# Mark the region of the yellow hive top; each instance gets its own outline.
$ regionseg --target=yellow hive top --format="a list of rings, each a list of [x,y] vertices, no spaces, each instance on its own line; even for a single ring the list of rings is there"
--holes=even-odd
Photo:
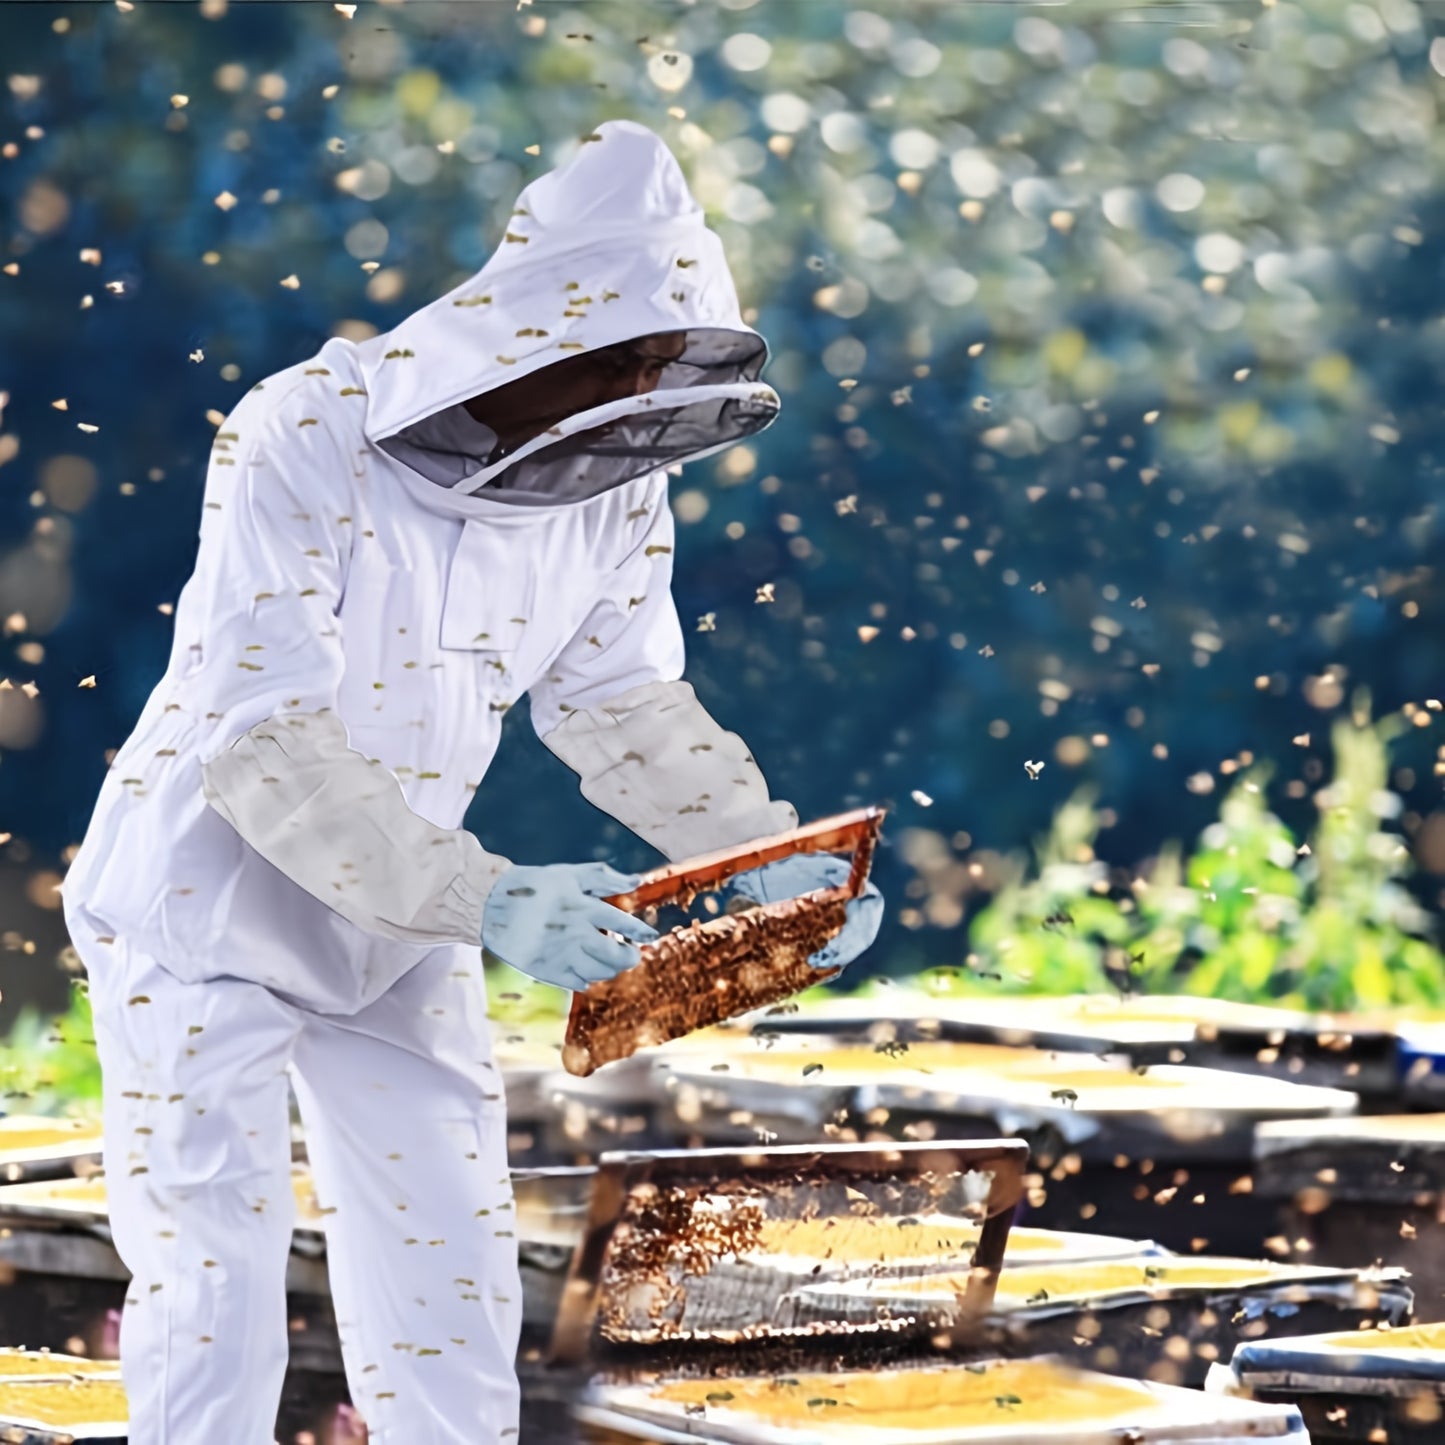
[[[1122,999],[1115,995],[992,997],[896,986],[867,997],[840,997],[802,1003],[799,1018],[868,1020],[931,1019],[958,1020],[993,1028],[1006,1035],[1009,1031],[1034,1032],[1056,1029],[1120,1029],[1135,1036],[1149,1028],[1160,1038],[1190,1039],[1199,1024],[1264,1031],[1310,1026],[1322,1030],[1389,1026],[1393,1017],[1309,1014],[1284,1006],[1246,1003],[1200,996],[1148,995]],[[1412,1022],[1445,1016],[1405,1010]]]
[[[1287,1112],[1344,1112],[1355,1106],[1353,1094],[1231,1071],[1166,1065],[1151,1066],[1141,1072],[1088,1054],[982,1044],[925,1042],[896,1055],[867,1045],[840,1045],[823,1038],[804,1046],[734,1050],[719,1056],[684,1054],[668,1061],[670,1069],[700,1079],[706,1059],[708,1083],[725,1090],[729,1077],[778,1086],[853,1089],[869,1084],[888,1085],[907,1097],[911,1090],[961,1098],[1016,1099],[1031,1107],[1075,1108],[1081,1113],[1160,1110],[1166,1115],[1188,1110],[1257,1112],[1281,1109]]]
[[[24,1153],[52,1149],[62,1152],[72,1149],[77,1143],[99,1146],[102,1136],[101,1120],[54,1118],[24,1115],[0,1116],[0,1163],[8,1153]]]
[[[1391,1329],[1325,1334],[1314,1338],[1311,1342],[1333,1350],[1354,1350],[1396,1353],[1445,1352],[1445,1321]]]
[[[123,1386],[119,1381],[99,1379],[82,1382],[26,1383],[0,1384],[0,1423],[30,1423],[63,1430],[81,1426],[127,1423],[128,1417],[127,1404]]]
[[[1228,1027],[1268,1029],[1289,1028],[1299,1023],[1303,1016],[1296,1011],[1272,1006],[1193,996],[1149,996],[1124,1000],[1105,995],[1040,1001],[1040,1012],[1060,1019],[1088,1023],[1155,1024],[1212,1024]],[[1326,1016],[1315,1016],[1323,1025],[1335,1021]]]
[[[1006,1258],[1018,1255],[1038,1256],[1055,1254],[1062,1255],[1077,1251],[1080,1246],[1077,1236],[1073,1238],[1050,1230],[1021,1228],[1011,1230],[1007,1241]]]
[[[84,1178],[72,1177],[54,1180],[35,1180],[0,1186],[0,1212],[8,1205],[52,1206],[105,1215],[108,1205],[104,1175],[97,1173]],[[325,1217],[316,1198],[310,1169],[304,1165],[292,1165],[292,1182],[297,1208],[296,1223],[298,1227],[316,1230],[323,1229]],[[539,1229],[546,1223],[546,1219],[536,1220],[543,1207],[525,1202],[518,1205],[518,1217]]]
[[[838,1044],[824,1038],[803,1047],[747,1048],[726,1053],[719,1059],[742,1076],[828,1084],[862,1076],[883,1076],[891,1083],[924,1085],[945,1074],[950,1087],[958,1082],[953,1076],[962,1074],[1046,1082],[1052,1087],[1096,1088],[1177,1086],[1178,1080],[1162,1080],[1152,1074],[1140,1075],[1121,1065],[1112,1065],[1084,1054],[998,1045],[932,1041],[911,1043],[905,1051],[894,1053],[868,1045]]]
[[[710,1379],[662,1384],[648,1393],[653,1401],[747,1415],[767,1426],[783,1428],[805,1425],[819,1430],[829,1421],[886,1432],[900,1442],[932,1432],[1016,1425],[1021,1433],[1032,1425],[1070,1419],[1082,1428],[1105,1425],[1125,1414],[1133,1425],[1168,1415],[1167,1406],[1140,1385],[1041,1361],[997,1362],[984,1366],[803,1375],[778,1379],[751,1377],[727,1380]]]
[[[805,1042],[789,1040],[786,1046],[763,1047],[751,1039],[737,1039],[719,1059],[747,1072],[797,1076],[806,1066],[824,1064],[823,1079],[829,1074],[886,1074],[892,1077],[964,1070],[1013,1074],[1039,1068],[1055,1067],[1059,1058],[1076,1058],[1041,1050],[990,1044],[937,1041],[914,1042],[897,1051],[880,1049],[868,1044],[842,1044],[824,1036]]]
[[[756,1254],[781,1255],[856,1263],[898,1263],[924,1259],[955,1258],[966,1264],[978,1242],[980,1227],[954,1220],[924,1218],[913,1224],[903,1225],[896,1219],[842,1215],[808,1220],[772,1219],[762,1223]],[[1008,1237],[1007,1256],[1043,1257],[1073,1253],[1078,1242],[1051,1230],[1013,1229]]]
[[[965,1223],[927,1222],[902,1227],[896,1219],[840,1216],[806,1220],[773,1219],[762,1223],[756,1254],[783,1255],[858,1263],[907,1261],[928,1258],[962,1257],[965,1262],[977,1245],[980,1229]]]
[[[0,1377],[17,1378],[21,1377],[62,1376],[76,1374],[106,1376],[117,1376],[120,1368],[118,1361],[96,1360],[65,1354],[0,1348]]]
[[[1030,1303],[1091,1300],[1118,1293],[1248,1287],[1305,1282],[1318,1275],[1299,1268],[1262,1261],[1190,1258],[1180,1259],[1165,1257],[1149,1259],[1010,1266],[1000,1277],[995,1307],[1014,1310]],[[963,1293],[969,1284],[967,1273],[939,1273],[911,1279],[870,1281],[870,1291],[889,1296],[944,1296]]]
[[[1434,1143],[1445,1139],[1445,1113],[1403,1115],[1372,1115],[1331,1119],[1326,1121],[1283,1121],[1266,1125],[1261,1136],[1266,1139],[1297,1138],[1312,1143],[1328,1143],[1332,1136],[1349,1139],[1376,1140],[1387,1143],[1402,1142]]]

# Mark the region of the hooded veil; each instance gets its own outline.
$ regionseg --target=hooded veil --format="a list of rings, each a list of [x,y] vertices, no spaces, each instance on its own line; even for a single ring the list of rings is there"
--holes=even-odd
[[[358,348],[368,399],[366,440],[429,481],[460,496],[480,494],[522,506],[584,501],[646,474],[718,452],[766,428],[778,414],[779,398],[759,377],[769,354],[763,337],[744,323],[720,238],[709,228],[674,156],[659,136],[634,121],[608,121],[583,140],[572,160],[523,189],[498,249],[475,276]],[[488,463],[498,438],[468,413],[465,401],[571,357],[658,332],[685,332],[686,348],[665,370],[655,391],[575,413],[505,457]]]

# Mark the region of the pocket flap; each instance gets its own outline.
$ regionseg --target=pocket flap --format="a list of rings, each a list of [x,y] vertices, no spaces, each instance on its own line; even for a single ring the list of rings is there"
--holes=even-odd
[[[519,544],[507,528],[467,521],[452,558],[443,605],[440,644],[443,649],[513,653],[522,645],[530,620],[535,591],[535,561],[529,548]]]

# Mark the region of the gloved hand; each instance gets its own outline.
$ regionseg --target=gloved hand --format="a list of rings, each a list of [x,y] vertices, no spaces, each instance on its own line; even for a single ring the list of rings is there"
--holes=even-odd
[[[810,891],[841,886],[847,881],[851,868],[851,861],[832,855],[819,853],[795,855],[736,876],[730,881],[737,892],[757,903],[770,903],[798,897]],[[868,882],[861,896],[847,903],[847,921],[843,930],[809,959],[814,968],[846,967],[872,944],[879,930],[884,910],[882,895],[875,884]]]
[[[574,991],[582,991],[591,983],[607,979],[635,965],[640,959],[639,945],[657,937],[656,931],[640,919],[601,900],[604,896],[626,893],[639,883],[638,875],[626,875],[603,863],[593,863],[540,866],[512,865],[495,881],[484,908],[481,941],[484,947],[512,967],[536,980]],[[600,928],[623,934],[629,942],[607,937]]]

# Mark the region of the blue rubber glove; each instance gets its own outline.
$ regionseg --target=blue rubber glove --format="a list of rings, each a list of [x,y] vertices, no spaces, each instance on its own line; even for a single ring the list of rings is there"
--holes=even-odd
[[[852,867],[849,860],[827,854],[798,854],[734,877],[731,884],[738,893],[760,904],[795,898],[812,891],[840,886],[847,882]],[[872,944],[878,933],[884,910],[882,894],[870,881],[861,896],[847,903],[847,921],[843,930],[810,958],[809,962],[816,968],[846,967]]]
[[[639,884],[638,875],[626,875],[601,862],[542,866],[512,865],[497,879],[484,907],[481,942],[485,948],[510,966],[536,980],[574,991],[583,991],[590,983],[605,980],[635,965],[641,959],[638,945],[657,938],[656,931],[638,918],[601,900],[605,896],[626,893]],[[623,934],[627,942],[605,936],[601,929]]]

